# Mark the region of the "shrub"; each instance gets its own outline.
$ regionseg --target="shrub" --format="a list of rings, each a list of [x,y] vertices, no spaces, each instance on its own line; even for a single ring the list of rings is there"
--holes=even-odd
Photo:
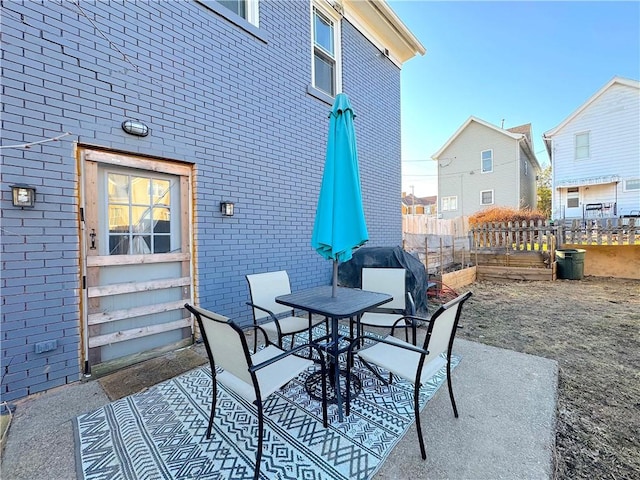
[[[547,217],[544,213],[538,210],[525,209],[519,210],[507,207],[490,207],[480,211],[469,217],[469,225],[475,225],[485,223],[497,223],[520,222],[524,221],[528,222],[532,220],[536,223],[538,220],[545,221]]]

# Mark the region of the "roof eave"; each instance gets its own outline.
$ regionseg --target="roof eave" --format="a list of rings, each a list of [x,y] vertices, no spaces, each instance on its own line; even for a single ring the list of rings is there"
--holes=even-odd
[[[408,60],[418,55],[423,55],[427,52],[425,48],[388,5],[385,0],[341,0],[334,2],[342,5],[345,17],[352,23],[384,53],[386,49],[390,58],[400,66]]]
[[[561,122],[559,125],[549,130],[543,134],[543,138],[550,138],[556,134],[590,105],[606,91],[615,84],[623,85],[635,88],[640,88],[640,82],[638,81],[616,76],[615,76],[578,108]]]

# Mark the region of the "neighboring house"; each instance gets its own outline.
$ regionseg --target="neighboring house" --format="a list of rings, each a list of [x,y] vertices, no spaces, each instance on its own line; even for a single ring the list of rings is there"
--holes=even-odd
[[[402,63],[426,50],[383,1],[268,1],[264,0],[200,1],[103,2],[62,0],[57,2],[4,1],[1,12],[3,89],[1,190],[2,194],[2,400],[9,401],[70,382],[192,342],[194,326],[183,304],[190,301],[244,323],[251,319],[246,274],[286,269],[296,290],[330,282],[332,266],[311,248],[310,242],[325,156],[329,112],[336,92],[347,92],[355,111],[364,208],[372,247],[402,244],[401,218],[396,207],[401,195],[400,74]],[[12,206],[12,185],[35,186],[35,204],[31,209]],[[25,199],[30,190],[21,186]]]
[[[437,196],[417,197],[412,194],[405,194],[403,191],[402,202],[402,214],[405,215],[411,214],[426,215],[433,215],[436,213],[437,201]]]
[[[530,123],[509,129],[503,129],[475,117],[471,116],[447,141],[432,157],[438,164],[438,196],[439,202],[438,217],[445,219],[471,215],[489,206],[501,206],[519,209],[536,207],[537,198],[536,185],[536,178],[541,169],[534,152]]]
[[[615,77],[556,127],[544,133],[543,138],[551,160],[552,172],[552,219],[581,219],[601,217],[616,217],[634,214],[640,216],[640,85],[638,81]]]

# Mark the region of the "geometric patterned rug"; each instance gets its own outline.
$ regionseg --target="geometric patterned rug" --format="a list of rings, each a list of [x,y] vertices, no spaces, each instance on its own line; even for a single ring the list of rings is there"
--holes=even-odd
[[[193,370],[141,392],[121,399],[76,418],[75,423],[78,477],[85,480],[196,479],[236,480],[253,478],[257,440],[257,418],[255,406],[219,384],[216,416],[210,441],[206,436],[212,389],[210,369],[208,365]],[[352,401],[351,414],[338,423],[336,405],[328,404],[329,428],[323,428],[321,403],[309,397],[304,388],[305,378],[317,368],[313,366],[264,402],[265,428],[263,455],[260,467],[260,479],[371,479],[413,422],[413,385],[396,378],[390,386],[383,385],[363,366],[356,362],[352,371],[362,380],[362,392]],[[445,366],[420,390],[421,410],[446,379]],[[459,363],[460,357],[453,356],[452,368]]]

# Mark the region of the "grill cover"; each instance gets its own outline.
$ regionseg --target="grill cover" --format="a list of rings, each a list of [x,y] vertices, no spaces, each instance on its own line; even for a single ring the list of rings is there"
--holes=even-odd
[[[426,316],[427,312],[426,292],[427,286],[427,274],[424,266],[421,261],[398,246],[395,247],[362,247],[353,252],[352,259],[339,265],[338,280],[340,286],[355,288],[361,288],[361,268],[404,268],[406,272],[406,288],[411,294],[416,306],[416,314],[420,316]]]

